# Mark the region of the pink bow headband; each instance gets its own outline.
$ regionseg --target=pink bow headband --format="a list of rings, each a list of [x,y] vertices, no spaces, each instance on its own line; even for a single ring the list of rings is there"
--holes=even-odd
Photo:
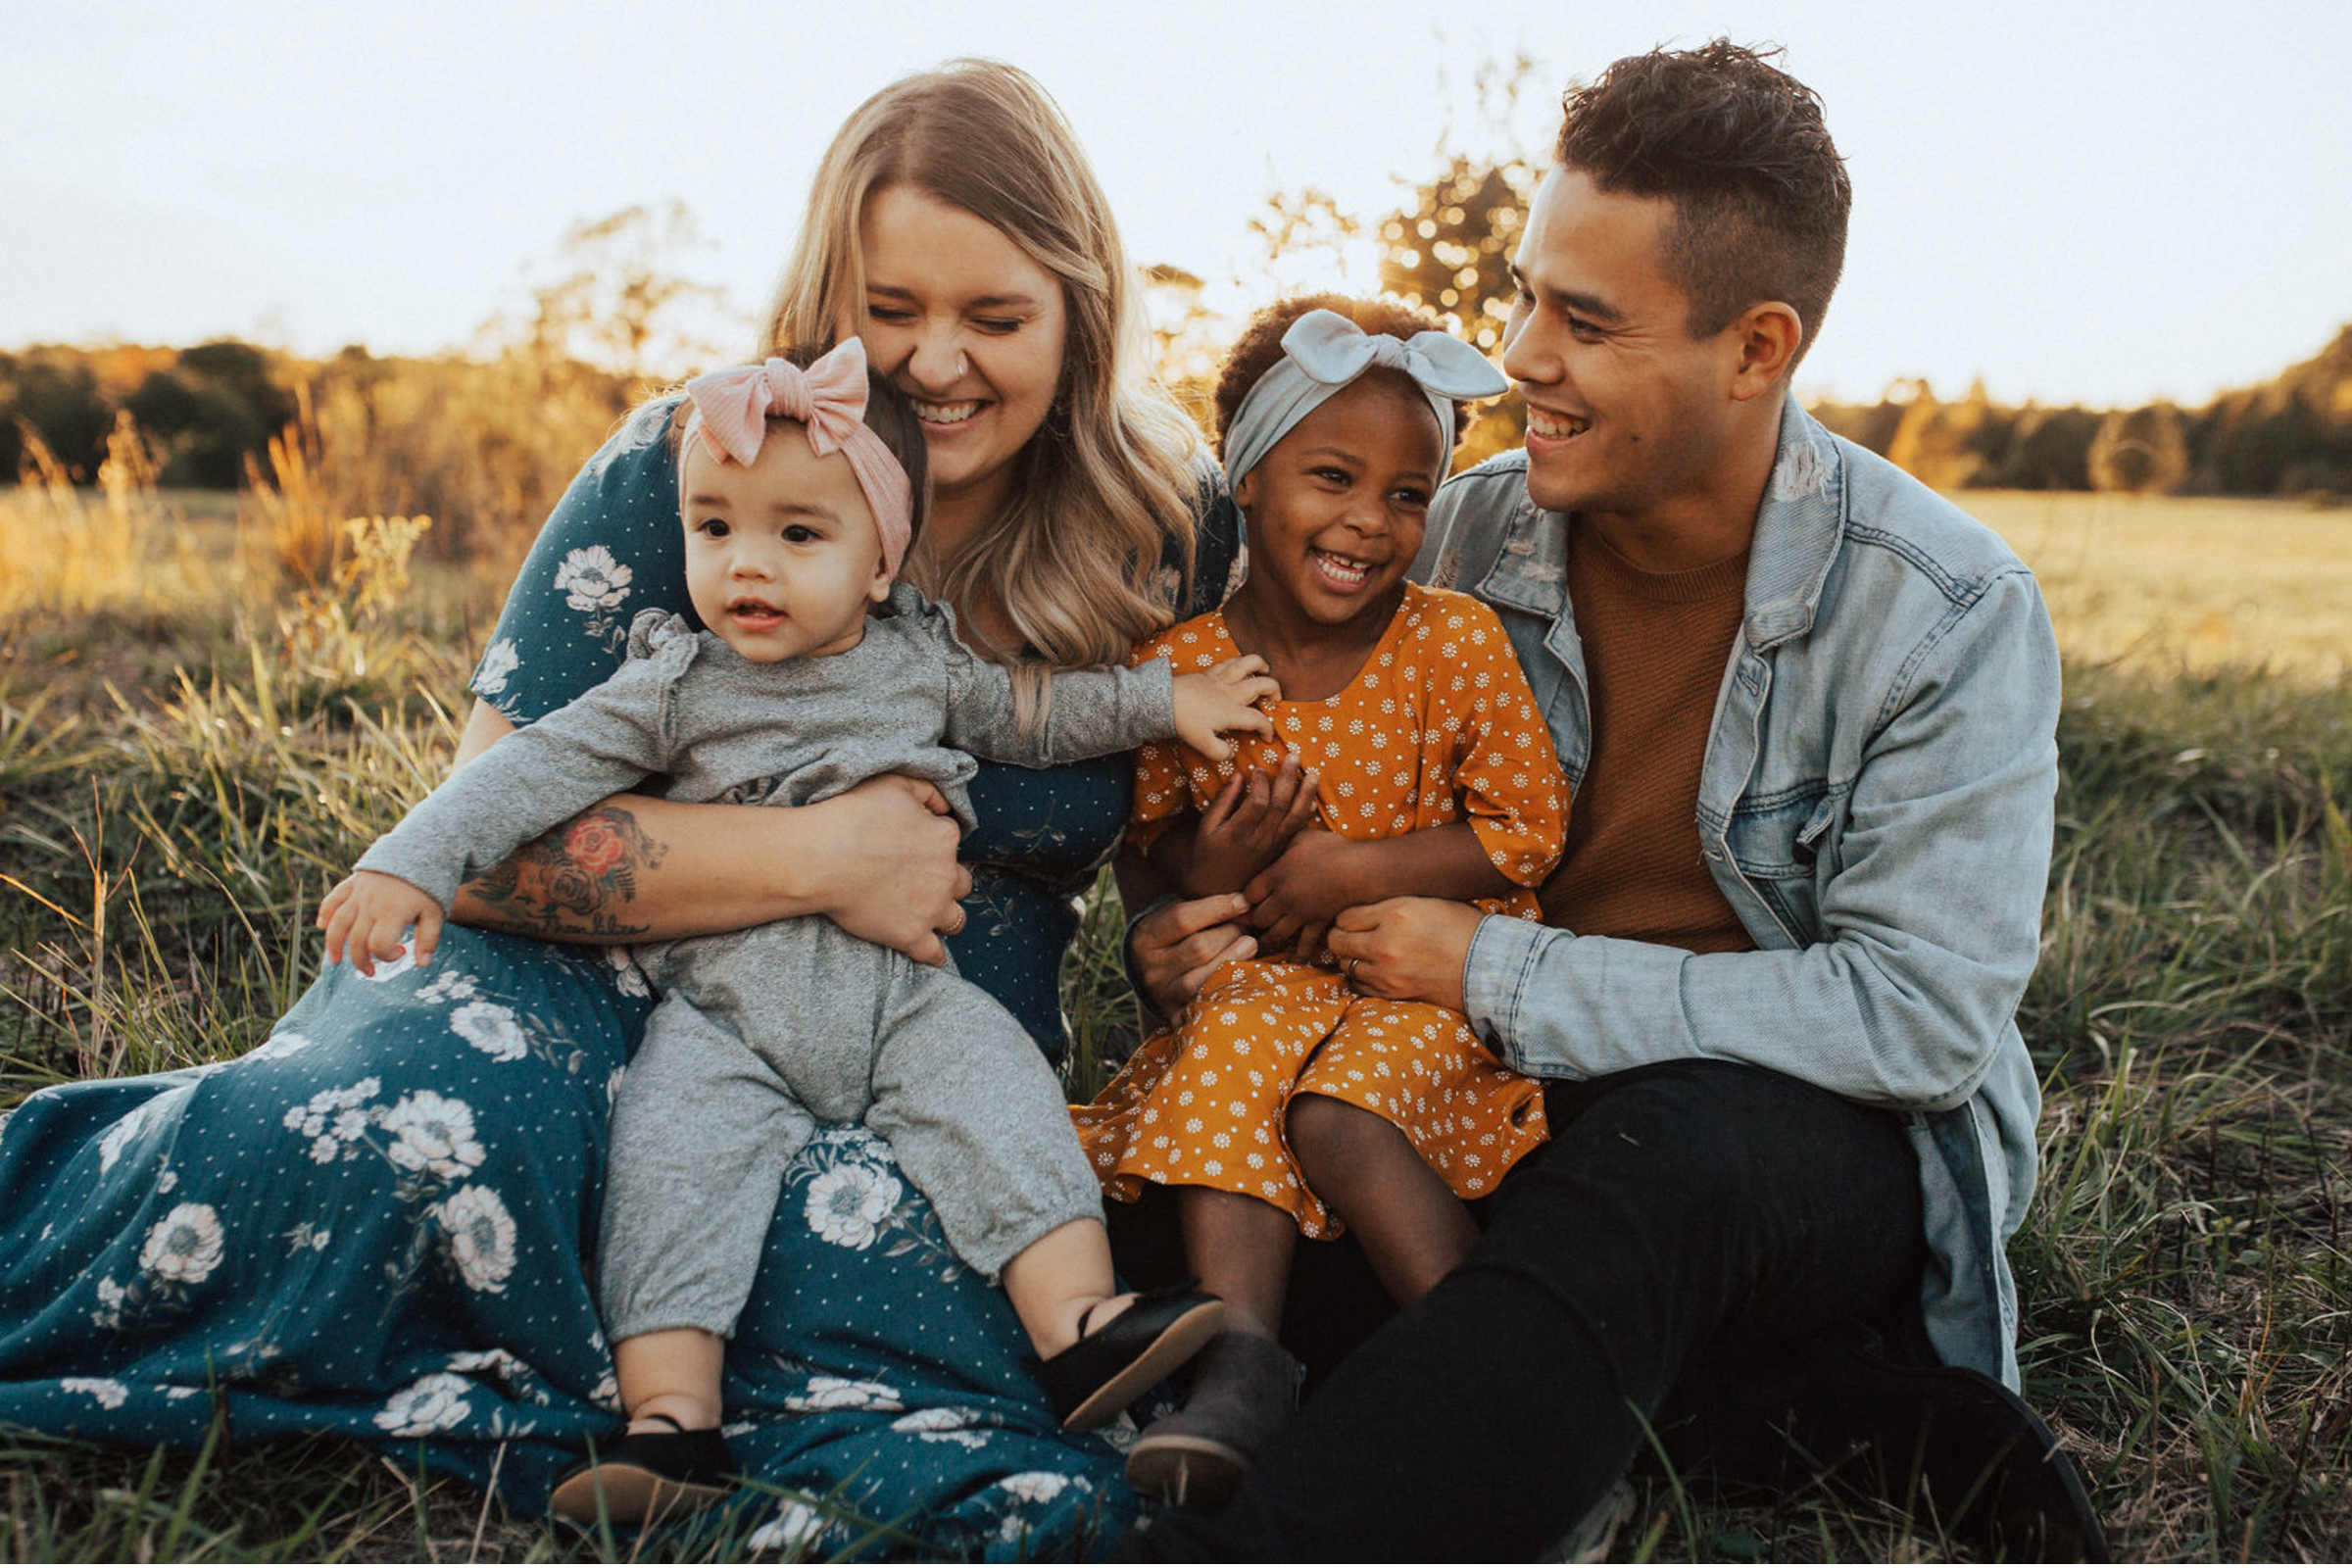
[[[909,475],[879,435],[862,420],[868,394],[867,363],[861,341],[852,336],[813,362],[806,370],[781,358],[708,373],[688,381],[684,390],[692,408],[682,439],[687,448],[700,436],[714,456],[750,466],[760,451],[770,414],[797,420],[804,426],[810,449],[820,457],[839,451],[847,458],[878,527],[886,571],[895,577],[911,535],[913,509]]]

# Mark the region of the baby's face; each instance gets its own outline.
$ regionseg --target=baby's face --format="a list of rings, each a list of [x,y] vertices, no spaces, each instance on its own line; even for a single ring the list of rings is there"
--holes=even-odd
[[[891,581],[883,566],[878,529],[849,462],[838,452],[821,457],[812,452],[799,423],[773,420],[753,466],[715,458],[698,436],[684,452],[683,504],[687,582],[692,605],[705,625],[750,661],[764,662],[844,653],[860,641],[867,608],[888,598]]]

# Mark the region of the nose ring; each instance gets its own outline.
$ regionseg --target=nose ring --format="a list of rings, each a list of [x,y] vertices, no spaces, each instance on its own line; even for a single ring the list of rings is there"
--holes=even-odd
[[[959,351],[957,361],[957,377],[961,378],[968,373],[968,361],[966,355]]]

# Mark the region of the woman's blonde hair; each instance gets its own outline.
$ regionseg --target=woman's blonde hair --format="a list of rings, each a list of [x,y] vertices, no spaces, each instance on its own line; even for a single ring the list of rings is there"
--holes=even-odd
[[[982,583],[998,594],[1012,624],[1048,666],[1070,667],[1123,662],[1132,645],[1173,621],[1162,553],[1173,540],[1184,583],[1192,574],[1199,433],[1146,373],[1146,336],[1125,253],[1097,179],[1058,107],[1030,75],[1002,62],[959,60],[885,87],[853,114],[832,142],[815,178],[801,238],[778,288],[766,327],[769,344],[833,343],[845,324],[862,321],[866,295],[858,232],[864,204],[876,190],[903,183],[986,220],[1062,284],[1068,326],[1058,388],[1046,423],[1017,456],[1007,502],[946,567],[918,549],[908,563],[908,577],[936,597],[958,603]]]

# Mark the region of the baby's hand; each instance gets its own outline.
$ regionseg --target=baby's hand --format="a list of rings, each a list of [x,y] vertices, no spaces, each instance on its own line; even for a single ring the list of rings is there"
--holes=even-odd
[[[1205,671],[1177,675],[1174,681],[1175,723],[1178,739],[1212,760],[1223,761],[1234,754],[1231,743],[1223,739],[1223,733],[1247,731],[1271,739],[1275,729],[1270,715],[1252,705],[1280,698],[1279,688],[1262,657],[1246,655],[1219,662]]]
[[[415,926],[415,958],[419,968],[428,964],[445,917],[441,906],[426,893],[394,875],[360,869],[343,880],[323,899],[316,924],[326,932],[326,954],[329,963],[342,961],[348,949],[352,966],[365,976],[372,976],[375,959],[393,959],[402,953],[404,932]]]

